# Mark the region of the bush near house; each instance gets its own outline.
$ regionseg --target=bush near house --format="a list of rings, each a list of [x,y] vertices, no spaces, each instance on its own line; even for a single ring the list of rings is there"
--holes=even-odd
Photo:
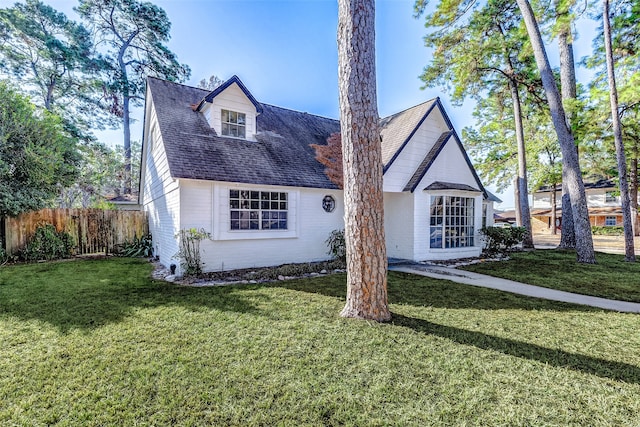
[[[488,255],[504,255],[514,249],[514,247],[522,242],[526,233],[526,229],[523,227],[484,227],[479,231],[484,235],[486,247],[485,247],[484,252]]]
[[[592,235],[609,235],[622,236],[624,233],[624,228],[621,226],[592,226]]]

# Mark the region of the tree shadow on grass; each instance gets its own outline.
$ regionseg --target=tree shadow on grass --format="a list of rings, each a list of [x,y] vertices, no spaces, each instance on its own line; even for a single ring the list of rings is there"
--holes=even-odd
[[[388,278],[388,293],[389,303],[406,305],[456,309],[500,310],[505,309],[572,311],[601,311],[603,310],[591,307],[544,300],[491,289],[461,284],[445,280],[398,272],[390,272]],[[300,280],[280,282],[273,285],[293,290],[316,293],[345,300],[346,296],[346,274],[326,276],[321,280]]]
[[[392,313],[392,324],[409,328],[421,333],[437,336],[448,339],[459,344],[468,345],[484,350],[496,351],[508,355],[540,362],[556,367],[569,369],[609,379],[631,383],[640,384],[640,367],[622,362],[612,361],[586,355],[572,353],[562,350],[543,347],[538,345],[490,335],[483,333],[433,323],[423,319],[408,317],[398,314]]]
[[[93,329],[109,323],[118,322],[138,308],[149,308],[174,305],[193,310],[213,309],[221,311],[265,315],[259,307],[268,296],[256,293],[246,294],[250,286],[234,287],[204,288],[186,287],[161,281],[155,281],[150,278],[150,266],[139,259],[88,260],[19,265],[0,270],[0,316],[14,316],[24,320],[37,319],[55,326],[63,333],[73,329]]]

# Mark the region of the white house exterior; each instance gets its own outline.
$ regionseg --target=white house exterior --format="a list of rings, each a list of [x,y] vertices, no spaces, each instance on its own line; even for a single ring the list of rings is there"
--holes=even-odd
[[[343,194],[326,176],[310,144],[325,144],[330,135],[340,130],[339,121],[259,103],[238,78],[234,76],[212,92],[152,78],[148,78],[142,153],[140,203],[148,213],[155,253],[164,265],[177,264],[178,241],[176,235],[181,229],[198,228],[211,233],[212,239],[203,241],[201,246],[205,272],[325,260],[329,258],[325,242],[331,231],[344,228]],[[381,120],[384,174],[385,222],[388,256],[418,261],[478,256],[482,250],[478,231],[485,224],[492,225],[494,197],[484,189],[438,98]]]

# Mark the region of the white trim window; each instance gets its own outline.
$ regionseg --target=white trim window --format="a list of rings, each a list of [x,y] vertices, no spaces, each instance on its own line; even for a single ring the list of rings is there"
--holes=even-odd
[[[617,217],[615,216],[606,216],[604,225],[607,226],[616,226],[617,224]]]
[[[618,198],[616,192],[612,191],[607,191],[605,194],[605,203],[614,203],[618,201]]]
[[[243,113],[222,109],[221,112],[222,136],[229,136],[237,138],[246,138],[246,115]]]
[[[288,193],[284,192],[264,191],[229,189],[229,196],[230,220],[230,230],[234,231],[239,230],[288,230]]]
[[[431,196],[430,229],[430,248],[453,248],[474,246],[474,236],[475,232],[474,225],[475,215],[474,211],[475,199],[466,197],[454,196]]]

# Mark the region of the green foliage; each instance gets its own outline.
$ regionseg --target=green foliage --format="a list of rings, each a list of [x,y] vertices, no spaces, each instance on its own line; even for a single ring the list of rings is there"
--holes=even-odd
[[[113,209],[116,207],[104,198],[122,195],[125,188],[125,177],[123,172],[125,161],[123,146],[110,147],[102,143],[94,142],[79,146],[82,159],[79,168],[79,175],[73,184],[60,190],[58,202],[59,207],[70,208],[74,207],[83,208],[94,207],[102,209]],[[141,145],[138,141],[133,141],[131,145],[133,188],[137,188],[138,186]]]
[[[621,226],[592,226],[592,235],[609,235],[620,236],[624,235],[624,228]]]
[[[20,254],[20,258],[26,261],[50,260],[70,257],[75,246],[72,236],[68,233],[64,231],[57,231],[53,225],[47,223],[37,227],[33,237],[27,244]]]
[[[484,251],[489,255],[494,255],[498,254],[503,255],[513,250],[514,247],[522,242],[526,234],[526,229],[523,227],[484,227],[480,230],[485,239],[485,247]]]
[[[149,234],[139,237],[135,237],[130,241],[126,241],[121,245],[119,245],[118,255],[126,257],[151,257],[153,254],[153,247],[152,236]]]
[[[333,258],[343,262],[346,260],[346,250],[345,237],[344,230],[333,230],[325,242],[329,248],[328,252]]]
[[[200,242],[205,239],[211,239],[211,234],[202,229],[191,228],[189,229],[182,229],[175,237],[179,239],[179,252],[173,257],[179,260],[183,275],[188,276],[197,276],[202,274],[204,264],[201,260],[200,247]]]
[[[68,136],[59,117],[47,111],[39,111],[24,97],[20,95],[5,82],[0,81],[0,216],[6,215],[14,216],[22,212],[39,209],[51,204],[60,186],[69,185],[76,177],[79,158],[77,150],[77,140]]]
[[[111,100],[111,110],[114,115],[121,118],[124,132],[124,194],[131,193],[131,149],[129,112],[130,106],[139,106],[144,98],[145,82],[147,76],[151,75],[171,81],[185,81],[191,73],[189,67],[178,62],[176,56],[166,45],[170,38],[170,30],[171,24],[164,10],[150,2],[134,0],[81,0],[75,10],[90,26],[97,38],[96,43],[106,46],[109,71],[108,96]]]
[[[9,257],[5,250],[5,249],[0,246],[0,266],[5,264],[8,261]]]
[[[72,134],[90,139],[90,127],[100,127],[108,117],[104,115],[100,103],[104,95],[99,73],[106,66],[96,52],[91,34],[85,27],[69,19],[62,13],[38,0],[27,0],[23,3],[16,3],[12,8],[0,9],[0,71],[10,75],[32,98],[39,107],[55,112],[63,118],[66,129]]]

